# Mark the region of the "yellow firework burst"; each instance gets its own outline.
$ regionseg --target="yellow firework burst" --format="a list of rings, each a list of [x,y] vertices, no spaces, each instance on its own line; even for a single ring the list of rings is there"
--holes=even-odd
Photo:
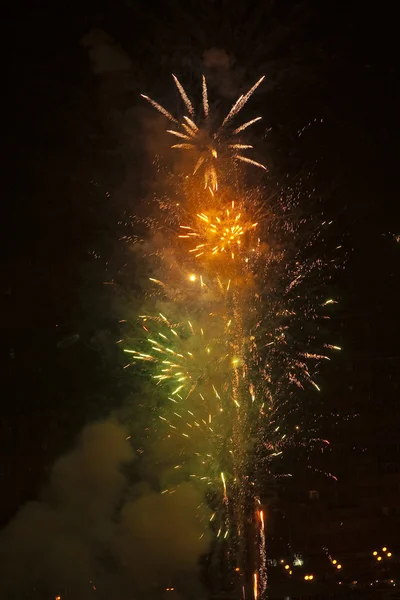
[[[184,225],[179,226],[182,232],[178,237],[197,242],[196,245],[189,249],[189,253],[193,253],[196,258],[203,256],[208,256],[223,255],[223,258],[228,257],[233,260],[245,246],[247,250],[250,244],[246,244],[246,235],[250,232],[254,232],[258,224],[257,222],[252,222],[247,216],[244,211],[237,208],[233,200],[227,207],[222,210],[203,212],[197,214],[196,224],[192,227]]]

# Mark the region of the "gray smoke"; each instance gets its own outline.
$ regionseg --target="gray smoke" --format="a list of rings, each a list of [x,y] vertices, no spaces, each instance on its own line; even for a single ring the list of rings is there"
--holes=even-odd
[[[54,597],[82,599],[97,597],[119,599],[140,597],[143,593],[148,598],[164,597],[166,588],[189,589],[193,595],[192,581],[197,578],[199,556],[207,550],[208,540],[199,519],[207,517],[199,492],[189,483],[183,482],[164,494],[144,485],[132,485],[130,471],[134,466],[135,455],[126,430],[119,424],[110,421],[87,426],[80,436],[76,447],[54,464],[48,484],[37,501],[27,503],[0,534],[0,598],[41,598]],[[196,597],[201,596],[201,590],[195,590]],[[175,590],[170,597],[174,600]]]

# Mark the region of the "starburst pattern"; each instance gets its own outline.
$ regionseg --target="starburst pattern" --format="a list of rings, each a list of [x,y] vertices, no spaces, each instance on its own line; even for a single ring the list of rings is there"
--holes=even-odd
[[[202,76],[202,114],[197,115],[190,99],[177,77],[173,75],[174,81],[183,101],[188,114],[179,120],[174,117],[162,106],[147,96],[142,94],[145,99],[171,122],[179,127],[175,129],[170,129],[166,131],[180,141],[173,144],[171,148],[189,151],[194,158],[194,167],[193,174],[202,171],[204,176],[204,187],[210,186],[214,190],[218,189],[218,172],[221,155],[226,158],[247,163],[266,170],[264,165],[248,157],[243,155],[243,151],[252,149],[252,145],[242,141],[240,135],[249,127],[259,121],[263,117],[256,117],[240,125],[232,130],[231,123],[242,109],[264,79],[264,76],[259,79],[246,94],[240,96],[223,120],[221,125],[214,129],[210,116],[206,78]]]

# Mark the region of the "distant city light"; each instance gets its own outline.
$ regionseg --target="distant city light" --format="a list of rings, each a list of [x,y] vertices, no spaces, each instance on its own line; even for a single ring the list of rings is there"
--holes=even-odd
[[[299,555],[295,555],[293,562],[293,566],[303,566],[304,562],[301,556]]]

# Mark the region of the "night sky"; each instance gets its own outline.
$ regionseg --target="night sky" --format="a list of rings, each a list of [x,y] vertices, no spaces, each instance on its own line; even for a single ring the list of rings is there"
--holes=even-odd
[[[121,240],[127,215],[136,212],[150,182],[151,148],[144,148],[147,109],[139,95],[143,91],[171,107],[171,71],[177,74],[192,91],[213,48],[230,57],[229,74],[215,68],[223,100],[229,104],[230,93],[266,74],[266,85],[254,99],[254,109],[263,115],[265,132],[261,146],[277,178],[289,186],[304,182],[318,209],[335,221],[334,234],[344,248],[345,268],[335,274],[332,284],[340,301],[331,327],[344,352],[324,373],[325,411],[358,414],[371,439],[385,434],[376,425],[379,414],[388,413],[399,422],[400,354],[398,347],[400,292],[400,216],[398,186],[399,76],[397,59],[397,22],[388,2],[372,6],[354,1],[343,9],[335,2],[244,2],[234,9],[229,1],[168,1],[158,11],[154,3],[131,2],[65,3],[16,7],[5,26],[7,37],[7,109],[3,112],[6,178],[3,194],[1,272],[1,372],[2,386],[0,482],[0,519],[4,527],[24,504],[38,497],[56,459],[75,446],[76,437],[85,426],[129,407],[132,397],[131,382],[122,371],[123,360],[115,344],[130,292],[136,299],[140,283],[133,272],[122,271],[131,255]],[[117,295],[108,283],[119,277],[127,294]],[[338,442],[352,434],[348,424],[334,433]],[[121,433],[117,428],[110,434],[121,457]],[[90,432],[85,434],[100,440],[105,431]]]

